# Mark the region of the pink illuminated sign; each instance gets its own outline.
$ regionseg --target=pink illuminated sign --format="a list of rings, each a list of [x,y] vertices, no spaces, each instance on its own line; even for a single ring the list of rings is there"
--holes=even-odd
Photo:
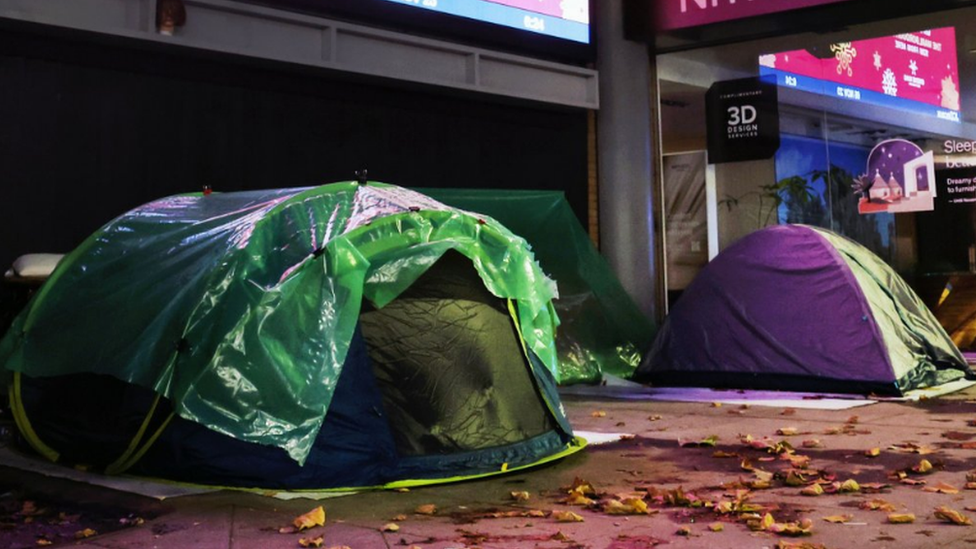
[[[647,0],[653,3],[656,30],[670,30],[704,25],[737,19],[840,2],[848,0]]]
[[[818,57],[806,50],[797,50],[764,55],[759,60],[763,74],[777,74],[783,76],[781,84],[805,89],[803,77],[842,85],[838,93],[857,95],[868,92],[877,97],[898,98],[927,104],[955,111],[960,111],[959,75],[956,49],[955,30],[951,27],[830,45],[830,50]]]

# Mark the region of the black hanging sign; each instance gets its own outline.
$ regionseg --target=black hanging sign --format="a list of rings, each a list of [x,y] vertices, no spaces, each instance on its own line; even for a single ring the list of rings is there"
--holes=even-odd
[[[710,87],[706,94],[707,146],[709,164],[765,159],[772,157],[780,146],[777,87],[774,81],[757,77],[717,82]]]

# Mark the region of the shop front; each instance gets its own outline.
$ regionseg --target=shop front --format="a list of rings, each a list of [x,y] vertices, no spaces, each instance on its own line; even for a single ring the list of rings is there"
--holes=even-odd
[[[660,213],[668,303],[673,304],[703,266],[725,248],[747,234],[772,224],[799,223],[828,228],[867,247],[900,273],[934,311],[961,348],[976,348],[976,99],[976,7],[973,2],[937,2],[920,5],[850,1],[742,2],[674,0],[665,3],[631,3],[628,24],[634,37],[645,37],[654,53],[657,81]]]

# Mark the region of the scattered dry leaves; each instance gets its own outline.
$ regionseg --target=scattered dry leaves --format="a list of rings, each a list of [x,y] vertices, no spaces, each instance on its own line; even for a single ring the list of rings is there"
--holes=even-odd
[[[434,504],[424,504],[417,507],[414,511],[414,513],[424,515],[433,515],[437,513],[437,506]]]

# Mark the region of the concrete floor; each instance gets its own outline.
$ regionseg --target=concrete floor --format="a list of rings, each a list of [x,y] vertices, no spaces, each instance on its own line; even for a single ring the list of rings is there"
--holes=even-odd
[[[634,549],[659,546],[687,548],[891,548],[976,547],[976,526],[951,524],[936,517],[935,509],[944,505],[976,520],[976,490],[965,490],[967,473],[976,470],[976,387],[959,393],[916,403],[880,403],[847,411],[831,411],[690,403],[616,401],[568,396],[563,401],[576,430],[636,434],[630,439],[590,447],[559,462],[530,471],[478,481],[415,489],[405,492],[374,491],[316,502],[305,499],[284,501],[254,494],[224,491],[163,501],[0,467],[1,496],[19,506],[26,497],[45,502],[50,517],[62,506],[70,510],[64,530],[39,539],[22,512],[7,513],[0,522],[0,546],[36,546],[39,540],[85,548],[298,548],[302,539],[322,537],[322,546],[358,549],[412,548],[555,549]],[[785,456],[742,443],[744,437],[790,442],[797,456],[809,456],[802,483],[822,480],[829,493],[832,481],[856,480],[863,489],[811,497],[799,494],[804,485],[789,486],[785,478],[793,465]],[[778,524],[811,520],[810,535],[795,538],[749,528],[747,513],[719,513],[712,506],[733,503],[738,488],[759,517],[769,513]],[[326,510],[326,524],[301,533],[280,533],[299,515],[320,505]],[[110,532],[76,540],[70,532],[84,524],[86,509],[98,509]],[[613,515],[603,511],[607,500],[637,497],[648,504],[649,514]],[[592,506],[572,506],[564,502],[575,477],[589,482],[597,492]],[[899,525],[887,522],[889,512],[915,514],[914,522]],[[573,511],[583,522],[557,522],[552,511]],[[764,477],[755,468],[774,474],[765,489],[743,488]],[[715,446],[681,446],[678,441],[699,441],[717,435]],[[866,509],[871,500],[884,500],[894,511]],[[914,472],[924,458],[933,466],[926,475]],[[434,515],[415,513],[419,506],[436,505]],[[510,493],[528,491],[529,500],[517,503]],[[677,495],[679,489],[699,504],[691,507]],[[892,474],[907,470],[908,485]],[[847,523],[831,523],[825,517],[843,516]],[[804,441],[819,440],[819,447],[804,448]],[[399,526],[396,532],[381,531],[390,522]],[[776,434],[789,427],[797,430],[795,435]],[[877,457],[864,455],[871,448],[881,449]]]

